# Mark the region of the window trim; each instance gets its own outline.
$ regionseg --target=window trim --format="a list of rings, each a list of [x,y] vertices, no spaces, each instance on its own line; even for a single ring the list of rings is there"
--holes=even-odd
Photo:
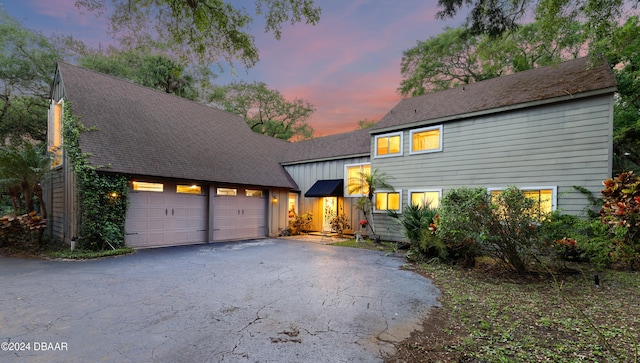
[[[164,191],[164,183],[160,182],[153,182],[143,181],[133,180],[131,186],[132,190],[135,192],[142,192],[163,193]]]
[[[47,131],[47,151],[51,158],[51,162],[50,169],[53,170],[63,168],[64,161],[63,148],[64,144],[63,137],[63,128],[64,98],[61,98],[57,103],[53,98],[51,101],[48,114]],[[58,107],[59,109],[59,119],[56,123],[56,116]]]
[[[231,196],[235,197],[238,196],[238,190],[237,188],[221,187],[216,187],[216,196]],[[223,193],[219,193],[220,191],[224,191]]]
[[[374,158],[383,158],[392,157],[403,156],[404,142],[403,138],[404,132],[400,131],[400,132],[389,133],[380,135],[376,135],[374,139]],[[400,139],[399,143],[400,145],[399,152],[395,153],[382,154],[382,155],[378,154],[378,140],[382,138],[387,138],[394,137],[399,135]]]
[[[542,190],[551,190],[552,192],[551,208],[551,212],[557,211],[557,204],[558,186],[522,186],[522,187],[515,185],[518,189],[523,191]],[[491,193],[493,191],[499,191],[507,189],[509,187],[491,187],[486,189]]]
[[[403,205],[403,201],[402,190],[389,190],[383,189],[381,190],[376,190],[374,194],[373,201],[373,212],[376,213],[386,213],[390,209],[381,210],[377,209],[376,206],[376,202],[378,193],[398,193],[399,197],[399,209],[397,210],[390,210],[397,213],[402,213]],[[387,202],[388,204],[388,200],[387,198]]]
[[[443,152],[443,125],[436,125],[438,126],[433,126],[410,130],[410,137],[409,154],[412,155],[430,153],[439,152]],[[414,134],[427,131],[431,131],[433,130],[439,130],[439,147],[440,148],[436,149],[413,151],[413,138]]]
[[[348,190],[349,188],[348,172],[348,168],[353,167],[359,166],[361,171],[359,172],[362,172],[362,166],[366,165],[370,166],[369,167],[371,171],[371,163],[369,162],[363,162],[365,163],[345,164],[344,167],[344,197],[361,197],[366,195],[364,194],[350,194]]]
[[[442,200],[443,189],[431,188],[419,188],[417,189],[409,189],[407,192],[408,197],[407,201],[407,205],[411,205],[412,194],[415,193],[436,192],[438,193],[438,204],[435,208],[439,208]]]

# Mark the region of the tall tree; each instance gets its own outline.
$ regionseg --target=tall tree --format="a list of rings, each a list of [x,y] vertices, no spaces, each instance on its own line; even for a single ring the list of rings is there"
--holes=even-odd
[[[202,63],[220,62],[220,57],[228,62],[237,59],[243,62],[245,66],[253,66],[260,58],[252,35],[247,32],[247,28],[253,19],[244,7],[235,7],[230,1],[218,0],[76,0],[76,7],[95,12],[100,15],[108,14],[111,34],[128,48],[144,43],[154,42],[164,44],[171,44],[171,51]],[[283,24],[288,23],[294,24],[303,21],[314,25],[320,20],[321,8],[314,6],[314,0],[256,0],[254,11],[259,16],[263,16],[265,21],[265,32],[272,33],[276,39],[280,39]]]
[[[565,26],[562,33],[558,32],[551,36],[546,33],[537,22],[522,26],[512,33],[504,33],[495,37],[484,35],[473,35],[466,27],[446,28],[444,32],[425,41],[419,41],[416,46],[403,52],[401,71],[403,79],[398,90],[400,94],[415,96],[434,91],[445,89],[536,67],[554,64],[566,59],[584,55],[585,36],[579,23],[572,23]]]
[[[6,139],[10,139],[14,143],[20,143],[23,137],[44,141],[46,133],[46,124],[51,76],[55,69],[55,62],[63,56],[51,43],[48,39],[39,33],[27,29],[3,10],[0,11],[0,144],[4,144]]]
[[[265,83],[259,82],[250,83],[244,82],[235,82],[226,86],[217,88],[211,97],[212,101],[220,104],[224,110],[242,116],[250,128],[255,132],[281,139],[294,141],[312,138],[313,134],[313,129],[307,122],[315,110],[312,104],[305,100],[297,98],[289,102],[280,92],[274,89],[269,89]]]
[[[379,121],[377,120],[361,119],[363,120],[359,120],[357,124],[357,130],[367,129],[372,127]]]

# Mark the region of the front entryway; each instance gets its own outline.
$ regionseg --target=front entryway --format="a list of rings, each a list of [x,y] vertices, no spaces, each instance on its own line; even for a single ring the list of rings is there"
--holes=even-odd
[[[337,215],[337,197],[322,197],[323,213],[323,221],[322,232],[328,232],[332,231],[332,227],[331,222],[333,218]]]

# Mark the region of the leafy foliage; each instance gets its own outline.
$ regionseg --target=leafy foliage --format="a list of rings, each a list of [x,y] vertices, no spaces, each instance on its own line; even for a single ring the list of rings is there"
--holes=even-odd
[[[55,68],[55,62],[62,56],[58,50],[47,38],[40,34],[26,29],[17,21],[8,15],[4,10],[0,9],[0,134],[1,144],[5,144],[7,138],[14,144],[20,144],[23,138],[41,141],[45,141],[49,91],[51,75]]]
[[[348,217],[344,214],[340,213],[331,218],[330,222],[331,228],[332,226],[332,231],[335,231],[339,235],[343,235],[346,231],[351,229],[350,221]]]
[[[315,110],[312,104],[305,100],[297,98],[289,102],[278,90],[268,88],[266,84],[262,82],[249,83],[245,82],[234,82],[224,87],[220,87],[211,95],[211,99],[221,104],[225,111],[242,116],[250,128],[255,132],[285,140],[293,139],[297,140],[310,139],[313,135],[313,129],[307,122]]]
[[[95,250],[104,250],[108,246],[114,249],[124,245],[124,228],[127,206],[128,181],[124,176],[108,174],[103,172],[99,173],[96,167],[90,165],[87,161],[87,155],[82,152],[79,146],[79,139],[81,132],[88,132],[77,119],[72,116],[72,109],[68,101],[64,104],[63,121],[63,135],[65,142],[65,147],[70,160],[72,161],[77,183],[80,208],[80,231],[79,240],[81,248]]]
[[[289,222],[289,235],[298,235],[310,231],[313,218],[313,213],[308,212],[301,215],[295,214],[293,218]]]
[[[420,261],[427,261],[434,257],[441,258],[447,255],[446,246],[436,234],[437,227],[436,226],[438,215],[436,210],[423,205],[412,205],[405,206],[401,215],[391,211],[387,213],[399,222],[405,235],[410,240],[410,247],[407,257],[411,262]]]
[[[49,158],[45,151],[44,144],[34,144],[29,142],[25,142],[20,146],[7,146],[0,148],[0,186],[7,191],[13,202],[13,211],[14,215],[29,213],[36,211],[36,206],[34,199],[38,200],[39,211],[46,220],[47,212],[42,193],[41,183],[49,169]],[[24,199],[24,209],[22,202]]]
[[[221,58],[230,63],[236,58],[249,67],[255,65],[259,58],[258,50],[255,45],[253,36],[247,33],[247,28],[253,19],[243,7],[236,7],[230,1],[216,0],[76,0],[77,7],[95,12],[100,15],[108,14],[112,34],[126,49],[150,43],[167,44],[172,53],[183,56],[198,63],[219,62]],[[285,22],[293,24],[303,21],[314,25],[319,21],[321,9],[314,6],[313,0],[257,0],[255,4],[255,14],[264,16],[265,24],[265,32],[272,32],[276,39],[280,39],[282,26]]]
[[[356,205],[356,208],[362,211],[367,222],[366,225],[369,229],[371,233],[371,237],[376,243],[380,243],[380,237],[376,234],[374,217],[373,216],[375,191],[379,189],[383,189],[394,190],[393,186],[389,183],[388,179],[390,178],[387,174],[376,169],[375,169],[370,173],[360,173],[363,184],[357,183],[352,184],[352,189],[347,191],[351,194],[354,194],[362,192],[367,194],[359,198]]]
[[[438,233],[447,243],[460,245],[463,252],[475,258],[475,253],[480,253],[497,258],[514,271],[520,273],[526,272],[537,257],[548,253],[545,248],[539,226],[543,216],[533,212],[536,208],[535,201],[526,197],[524,192],[515,187],[509,187],[493,197],[484,188],[460,188],[452,190],[443,198],[440,214]]]

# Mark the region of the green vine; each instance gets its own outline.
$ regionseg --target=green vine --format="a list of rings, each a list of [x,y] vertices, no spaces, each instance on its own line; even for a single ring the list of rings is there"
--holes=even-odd
[[[91,131],[72,115],[72,109],[69,102],[65,102],[63,116],[63,138],[65,145],[65,150],[69,158],[76,176],[80,211],[80,221],[78,241],[81,248],[96,250],[103,250],[109,247],[114,249],[124,245],[124,226],[128,201],[127,197],[128,189],[128,182],[125,176],[100,173],[97,167],[90,165],[87,161],[88,154],[83,153],[79,145],[79,138],[81,133]]]

